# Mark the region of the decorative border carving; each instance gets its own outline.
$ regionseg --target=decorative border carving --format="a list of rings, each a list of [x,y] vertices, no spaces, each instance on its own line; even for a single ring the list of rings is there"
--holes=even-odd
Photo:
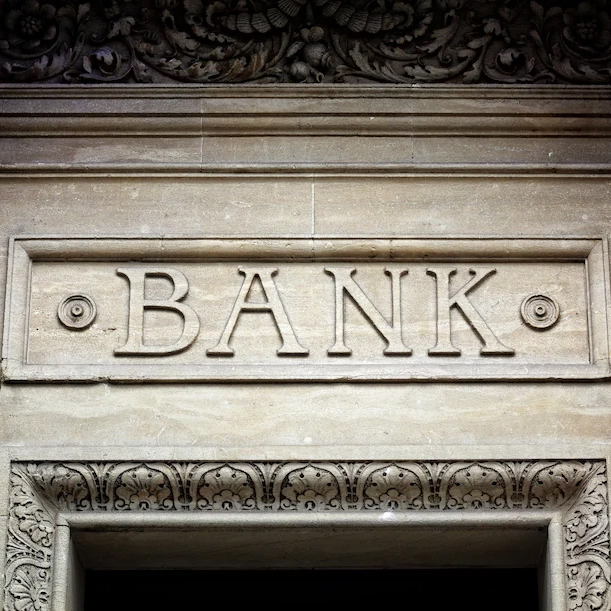
[[[257,82],[319,83],[323,82],[410,83],[540,83],[607,84],[611,82],[608,60],[611,43],[611,15],[606,2],[563,3],[558,0],[525,1],[421,0],[409,2],[350,0],[260,0],[203,2],[199,0],[132,0],[97,2],[74,0],[50,0],[44,3],[7,0],[0,8],[0,80],[8,82],[63,82],[70,83],[135,82],[139,83],[180,82],[207,84]]]
[[[536,461],[426,462],[246,462],[226,463],[206,462],[14,463],[12,468],[7,556],[5,611],[46,611],[49,607],[56,516],[60,511],[81,512],[299,511],[442,511],[555,510],[563,516],[567,586],[569,608],[576,611],[607,610],[611,608],[611,564],[606,465],[604,460],[540,460]]]

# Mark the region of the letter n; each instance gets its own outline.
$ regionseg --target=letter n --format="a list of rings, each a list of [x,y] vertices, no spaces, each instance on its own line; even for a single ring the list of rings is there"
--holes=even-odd
[[[325,272],[333,277],[335,282],[335,342],[332,347],[327,350],[328,355],[348,356],[353,352],[345,345],[345,295],[349,296],[364,316],[386,342],[387,346],[383,351],[384,355],[392,356],[411,355],[412,351],[404,345],[402,338],[401,300],[401,289],[400,280],[403,275],[407,274],[408,270],[395,270],[385,269],[385,274],[391,278],[392,315],[389,323],[352,277],[356,273],[356,269],[338,268],[325,268]]]

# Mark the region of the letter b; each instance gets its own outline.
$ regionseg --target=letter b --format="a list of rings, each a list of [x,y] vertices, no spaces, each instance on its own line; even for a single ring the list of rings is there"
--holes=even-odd
[[[200,322],[195,310],[180,301],[187,295],[189,287],[187,279],[183,273],[177,270],[169,268],[117,268],[116,273],[127,278],[129,283],[129,302],[128,335],[126,343],[114,351],[114,355],[168,355],[183,351],[193,343],[199,333]],[[184,322],[181,336],[174,344],[165,346],[151,345],[144,345],[144,313],[146,309],[174,311],[180,314]],[[171,281],[173,286],[173,292],[169,299],[145,299],[145,283],[147,277],[163,277]]]

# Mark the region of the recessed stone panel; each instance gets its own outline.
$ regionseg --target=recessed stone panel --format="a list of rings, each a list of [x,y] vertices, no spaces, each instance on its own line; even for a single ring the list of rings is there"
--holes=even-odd
[[[266,240],[198,239],[17,239],[13,241],[4,366],[6,380],[92,380],[141,381],[306,380],[539,379],[574,379],[607,377],[608,365],[605,277],[603,267],[604,242],[596,239],[272,239]]]

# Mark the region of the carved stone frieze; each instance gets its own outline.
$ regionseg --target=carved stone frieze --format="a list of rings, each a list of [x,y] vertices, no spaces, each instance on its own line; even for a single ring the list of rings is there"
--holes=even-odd
[[[559,510],[563,517],[567,586],[569,609],[581,611],[611,609],[611,569],[606,466],[604,461],[570,461],[480,462],[374,462],[286,463],[258,462],[236,463],[119,462],[105,463],[15,463],[12,469],[6,583],[6,611],[44,611],[49,608],[55,524],[57,512],[210,511],[427,511]]]
[[[210,3],[199,0],[8,0],[0,5],[0,80],[7,82],[56,82],[79,83],[122,82],[178,82],[210,84],[256,82],[318,83],[322,82],[411,83],[539,83],[610,84],[611,20],[606,0],[488,0],[411,0],[407,2],[356,0],[218,0]]]

